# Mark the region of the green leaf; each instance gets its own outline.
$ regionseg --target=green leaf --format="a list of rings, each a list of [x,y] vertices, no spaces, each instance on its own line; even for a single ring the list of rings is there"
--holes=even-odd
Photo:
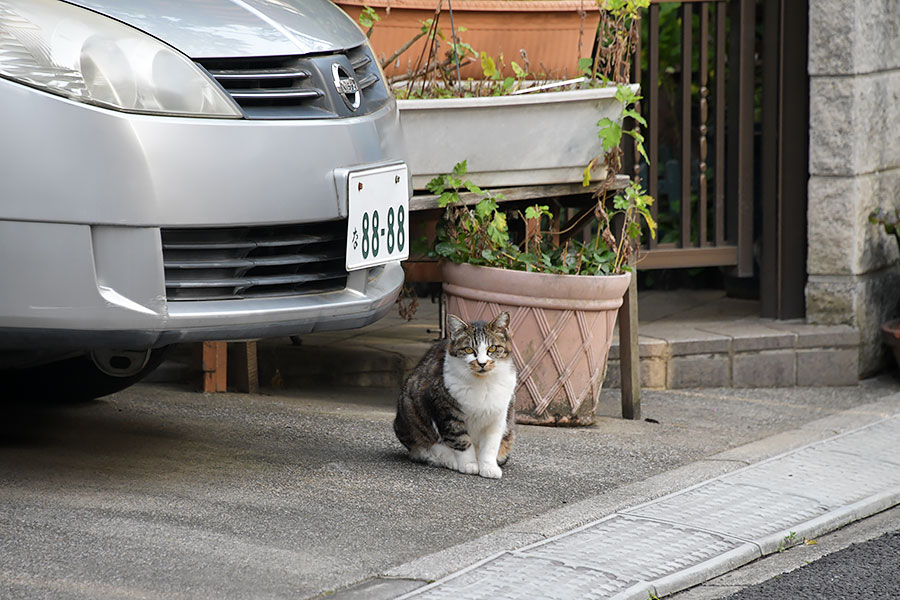
[[[511,66],[517,78],[525,78],[527,75],[526,71],[519,66],[515,61],[511,61]]]
[[[622,134],[622,129],[619,124],[607,118],[598,121],[599,130],[598,134],[604,151],[607,152],[620,145]]]
[[[434,249],[437,254],[441,256],[447,257],[452,255],[456,252],[452,244],[448,242],[440,242],[435,245]]]
[[[650,213],[646,211],[641,211],[642,216],[647,223],[651,238],[655,239],[657,230],[657,224]]]
[[[502,86],[504,90],[508,90],[512,88],[512,87],[515,83],[515,79],[511,77],[508,77],[503,80]]]
[[[647,123],[644,117],[632,109],[625,109],[623,112],[623,117],[631,117],[637,122],[646,127]]]
[[[497,203],[491,198],[487,197],[478,202],[475,207],[475,212],[478,217],[482,219],[485,218],[497,209]]]
[[[493,221],[493,225],[498,231],[502,232],[506,232],[508,228],[506,216],[503,212],[498,211],[494,213]]]
[[[467,172],[467,160],[463,160],[455,165],[453,169],[453,175],[460,176],[464,176]]]
[[[615,97],[626,107],[641,99],[641,96],[635,93],[629,85],[623,84],[618,85]]]
[[[483,195],[484,193],[482,189],[470,181],[467,180],[463,182],[464,186],[468,191],[476,194]]]
[[[644,160],[649,166],[650,161],[645,150],[643,143],[642,144],[643,139],[636,141],[636,147],[639,152],[644,159]]]
[[[455,204],[459,202],[459,196],[457,192],[451,191],[444,191],[438,199],[438,203],[439,207],[444,208],[451,204]]]
[[[583,172],[583,187],[588,187],[591,183],[591,174],[592,170],[596,163],[599,157],[594,157],[585,168]]]
[[[360,13],[359,20],[360,25],[365,28],[372,28],[375,23],[381,20],[375,10],[365,5]]]
[[[492,57],[488,56],[486,52],[482,51],[480,55],[482,70],[485,77],[490,79],[494,79],[498,77],[498,73],[494,59]]]
[[[593,63],[593,58],[588,57],[578,59],[577,68],[582,74],[586,76],[591,75],[592,71]]]
[[[444,192],[445,186],[444,182],[445,180],[444,176],[439,176],[434,178],[426,184],[426,189],[433,194],[438,195]]]
[[[628,224],[627,231],[626,235],[632,239],[639,239],[641,234],[640,225],[633,221]]]

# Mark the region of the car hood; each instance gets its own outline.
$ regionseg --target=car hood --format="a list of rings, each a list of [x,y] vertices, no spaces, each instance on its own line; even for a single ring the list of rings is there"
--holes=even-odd
[[[352,20],[328,0],[65,0],[70,3],[95,11],[130,25],[166,42],[192,58],[213,58],[293,55],[336,51],[357,46],[365,41],[365,36]]]

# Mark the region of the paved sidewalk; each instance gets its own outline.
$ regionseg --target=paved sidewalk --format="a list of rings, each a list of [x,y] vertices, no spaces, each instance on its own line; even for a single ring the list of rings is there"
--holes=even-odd
[[[623,510],[585,526],[517,550],[505,551],[401,597],[428,599],[474,599],[531,598],[644,600],[663,596],[691,587],[773,552],[798,544],[900,503],[900,418],[896,415],[699,484],[645,504]]]
[[[479,538],[383,571],[379,576],[327,596],[333,600],[441,599],[470,600],[514,598],[646,600],[665,596],[706,581],[764,556],[812,539],[900,503],[900,393],[877,402],[833,415],[673,470],[496,530]],[[786,398],[771,397],[773,407]],[[741,461],[747,466],[733,469]]]

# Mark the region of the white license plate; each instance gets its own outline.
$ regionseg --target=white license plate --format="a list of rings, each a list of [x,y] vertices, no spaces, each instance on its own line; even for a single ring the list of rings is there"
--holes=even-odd
[[[408,170],[406,165],[393,165],[373,169],[350,172],[348,176],[348,229],[346,259],[346,269],[351,271],[395,261],[408,259],[409,253],[409,206]]]

